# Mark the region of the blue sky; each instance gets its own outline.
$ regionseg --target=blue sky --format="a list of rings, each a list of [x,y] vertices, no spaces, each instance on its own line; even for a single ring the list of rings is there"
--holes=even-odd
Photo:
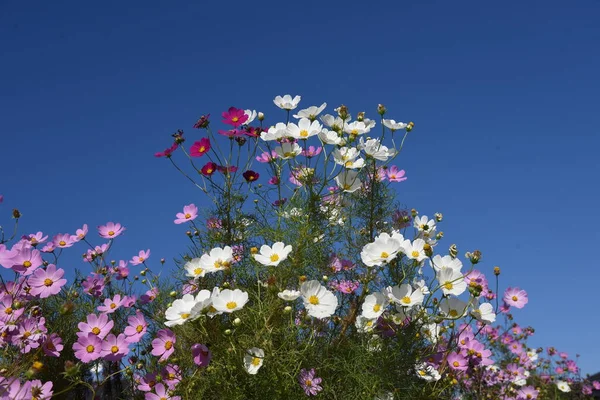
[[[231,105],[265,111],[269,122],[277,122],[272,97],[286,93],[303,95],[302,106],[345,103],[353,113],[364,110],[373,115],[378,102],[387,105],[390,118],[417,123],[398,162],[410,178],[398,186],[401,201],[427,215],[444,212],[445,247],[456,242],[462,252],[480,248],[485,259],[481,269],[489,273],[494,265],[502,266],[502,288],[516,285],[529,291],[529,305],[515,313],[519,322],[537,329],[531,344],[581,354],[580,364],[585,374],[600,371],[597,311],[597,285],[600,275],[595,253],[598,240],[598,122],[600,6],[600,0],[506,2],[494,4],[479,1],[361,2],[222,2],[105,2],[95,5],[78,2],[20,2],[7,0],[0,4],[0,116],[0,193],[6,197],[0,209],[4,225],[11,208],[18,207],[24,214],[23,231],[73,232],[85,222],[93,227],[111,220],[122,222],[128,230],[116,249],[126,259],[141,249],[152,248],[153,258],[170,258],[186,250],[186,238],[172,220],[183,204],[202,204],[206,199],[162,160],[154,159],[153,153],[168,146],[172,132],[180,128],[193,135],[191,126],[202,113],[217,115]],[[75,257],[67,268],[86,268]]]

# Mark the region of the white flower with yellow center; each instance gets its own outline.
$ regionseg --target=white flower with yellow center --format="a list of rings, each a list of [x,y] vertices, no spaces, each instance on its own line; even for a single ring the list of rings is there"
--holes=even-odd
[[[226,246],[222,248],[217,247],[210,250],[208,254],[203,254],[200,259],[200,266],[207,272],[205,273],[210,273],[223,270],[230,267],[234,259],[233,254],[232,248],[230,246]]]
[[[432,366],[428,364],[424,363],[420,363],[415,366],[415,369],[418,377],[428,382],[434,381],[438,381],[441,377],[440,373]]]
[[[212,318],[217,315],[221,315],[223,312],[216,309],[213,304],[215,299],[220,295],[220,288],[218,287],[214,287],[211,293],[210,299],[206,302],[210,304],[208,304],[208,308],[205,309],[206,315]]]
[[[349,169],[362,168],[365,163],[364,159],[358,158],[360,154],[359,150],[355,148],[341,147],[341,148],[334,150],[333,154],[335,163]]]
[[[558,389],[559,390],[566,393],[571,391],[569,384],[565,381],[560,380],[556,382],[556,385]]]
[[[276,96],[274,100],[274,104],[278,107],[282,109],[289,110],[295,109],[298,105],[301,99],[301,96],[296,95],[293,99],[290,94],[287,94],[282,97],[283,96]]]
[[[254,259],[258,262],[265,266],[276,266],[287,258],[292,249],[291,245],[286,245],[282,242],[275,242],[272,247],[266,245],[262,245],[260,249],[259,253],[253,255]]]
[[[191,319],[196,318],[200,316],[204,312],[208,311],[212,304],[212,299],[210,290],[203,289],[198,292],[195,297],[195,304],[192,308],[191,313],[192,314]]]
[[[358,315],[355,322],[355,327],[357,328],[358,332],[364,333],[368,333],[373,331],[374,327],[375,327],[376,319],[371,319],[366,317],[362,315]]]
[[[265,354],[263,349],[258,348],[254,347],[247,350],[244,359],[244,367],[249,374],[255,375],[263,364]]]
[[[402,284],[399,286],[389,287],[385,289],[385,293],[389,300],[399,306],[410,308],[423,303],[424,296],[420,289],[414,290],[410,284]]]
[[[337,132],[331,130],[323,129],[318,134],[319,139],[325,144],[336,145],[343,145],[345,142],[345,140],[339,136]]]
[[[212,304],[214,308],[218,311],[225,313],[230,313],[242,309],[248,301],[248,293],[242,291],[238,289],[232,290],[226,289],[221,291],[217,297],[212,299]]]
[[[287,135],[296,139],[300,139],[304,140],[308,138],[319,134],[323,128],[321,124],[317,121],[311,121],[307,118],[303,118],[299,120],[297,125],[294,123],[289,123],[287,127]]]
[[[325,114],[320,118],[322,122],[333,130],[342,129],[343,126],[349,122],[350,116],[346,117],[346,122],[343,121],[341,117],[337,116],[333,116],[329,114]]]
[[[261,132],[261,140],[268,141],[279,140],[283,138],[287,135],[287,125],[283,123],[278,123],[274,126],[272,126],[266,131]]]
[[[344,170],[337,175],[335,179],[338,186],[345,192],[349,192],[351,193],[357,190],[361,187],[362,183],[358,177],[358,171],[350,170]]]
[[[401,249],[402,242],[395,238],[384,232],[376,237],[375,241],[364,246],[361,252],[361,258],[364,264],[370,267],[375,266],[379,266],[385,263],[388,263],[394,259],[395,259],[398,253]]]
[[[365,124],[364,122],[360,121],[355,121],[344,125],[343,131],[346,133],[352,136],[356,136],[361,135],[370,131],[370,127]]]
[[[367,295],[362,305],[362,316],[369,319],[376,319],[380,317],[389,303],[386,297],[381,293],[377,292],[372,294]]]
[[[303,283],[300,289],[305,307],[309,316],[321,319],[329,317],[334,314],[338,304],[338,300],[334,293],[330,292],[316,280],[312,280]]]
[[[479,305],[479,308],[476,308],[471,311],[471,315],[481,322],[489,324],[493,323],[496,319],[496,315],[494,312],[493,306],[489,303],[486,302]]]
[[[184,267],[186,271],[186,276],[196,279],[204,277],[207,271],[203,268],[202,263],[200,258],[194,258],[185,264]]]
[[[428,339],[433,343],[436,344],[440,336],[440,327],[438,324],[434,323],[428,323],[430,324],[426,324],[421,327],[421,333]]]
[[[439,255],[435,255],[430,262],[431,267],[436,271],[436,273],[443,269],[448,268],[458,272],[460,272],[463,266],[461,261],[457,258],[453,258],[449,255],[443,256],[443,257]]]
[[[364,142],[361,136],[359,143],[358,148],[362,150],[369,156],[378,160],[383,161],[387,161],[388,157],[393,157],[396,153],[395,149],[390,149],[386,146],[382,145],[378,139],[369,139]]]
[[[455,319],[460,318],[465,315],[468,307],[468,304],[464,302],[457,298],[452,297],[445,299],[439,303],[439,309],[441,314],[448,318]]]
[[[285,301],[293,301],[300,297],[301,293],[300,291],[286,289],[286,290],[283,291],[278,293],[278,297]]]
[[[296,143],[282,143],[281,146],[276,147],[274,150],[277,154],[279,158],[284,159],[290,159],[295,157],[302,152],[302,148]]]
[[[464,292],[467,288],[467,285],[462,274],[458,272],[451,268],[442,268],[436,275],[437,279],[444,294],[445,295],[453,295],[458,296]]]
[[[402,244],[402,251],[406,256],[407,258],[415,260],[420,262],[426,259],[427,257],[424,250],[425,240],[418,238],[412,242],[409,240],[405,240]]]
[[[181,325],[192,318],[193,316],[192,310],[196,303],[194,296],[190,294],[186,294],[180,299],[175,300],[170,307],[166,310],[165,314],[166,320],[165,325],[170,327],[177,325]]]
[[[294,115],[293,116],[293,117],[298,119],[303,118],[307,118],[311,120],[315,120],[316,117],[326,108],[327,104],[328,103],[323,103],[320,107],[315,106],[311,106],[305,109],[298,111],[298,113]]]
[[[383,119],[383,125],[388,128],[393,132],[399,130],[404,129],[408,126],[406,123],[400,122],[396,122],[395,120],[391,119]]]

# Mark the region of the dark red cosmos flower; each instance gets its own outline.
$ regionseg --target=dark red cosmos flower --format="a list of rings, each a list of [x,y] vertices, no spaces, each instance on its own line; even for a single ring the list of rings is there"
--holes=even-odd
[[[213,162],[208,162],[208,163],[204,165],[201,169],[201,173],[206,176],[210,176],[216,171],[217,167],[217,165]]]
[[[255,181],[259,178],[259,174],[257,172],[250,170],[248,170],[242,174],[244,178],[245,178],[247,182],[251,182]]]
[[[236,172],[238,169],[238,167],[234,166],[224,167],[226,166],[217,166],[217,170],[220,172],[225,174],[229,172]]]

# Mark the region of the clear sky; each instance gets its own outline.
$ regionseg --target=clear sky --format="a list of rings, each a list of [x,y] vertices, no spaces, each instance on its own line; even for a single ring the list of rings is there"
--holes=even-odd
[[[461,252],[480,248],[484,258],[482,269],[490,274],[494,264],[503,268],[501,287],[518,286],[529,291],[529,305],[515,313],[518,322],[536,328],[532,346],[552,346],[573,356],[579,353],[584,374],[600,371],[598,292],[600,269],[598,262],[599,129],[600,0],[484,2],[479,1],[213,2],[155,1],[59,2],[3,0],[0,4],[0,192],[6,198],[0,209],[4,225],[11,208],[18,207],[24,214],[22,234],[40,230],[49,233],[73,232],[85,222],[92,227],[114,220],[127,225],[127,233],[117,244],[116,256],[128,259],[140,249],[151,248],[154,260],[173,257],[187,249],[182,227],[171,222],[184,203],[202,204],[205,198],[163,160],[152,157],[170,144],[170,134],[180,127],[190,136],[199,134],[190,127],[205,112],[215,116],[231,106],[265,111],[269,122],[276,122],[272,97],[289,93],[303,96],[301,106],[345,103],[353,114],[363,110],[373,115],[378,102],[387,105],[390,118],[417,123],[397,164],[407,171],[408,180],[398,185],[401,201],[427,215],[443,211],[444,248],[456,242]],[[75,256],[67,268],[86,268]]]

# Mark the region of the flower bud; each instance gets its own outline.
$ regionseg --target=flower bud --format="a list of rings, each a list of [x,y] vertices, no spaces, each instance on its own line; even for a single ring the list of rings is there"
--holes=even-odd
[[[251,247],[250,249],[250,253],[253,254],[257,254],[258,252],[258,248],[256,247]]]
[[[303,275],[299,277],[299,281],[301,282],[305,282],[307,279],[308,278],[304,275]]]
[[[458,250],[456,244],[452,244],[449,248],[449,254],[452,258],[456,258],[458,254]]]
[[[327,275],[323,275],[322,280],[325,282],[329,281],[327,280],[329,279]]]
[[[226,329],[224,332],[224,334],[228,336],[232,334],[232,330],[230,329]]]
[[[258,112],[257,117],[259,121],[263,121],[265,117],[263,112]]]
[[[425,253],[428,257],[431,257],[433,255],[433,251],[431,245],[430,246],[427,242],[423,247],[423,249]]]
[[[436,238],[437,240],[441,240],[443,238],[444,234],[444,233],[445,232],[441,231],[436,234]]]
[[[378,104],[377,111],[382,117],[387,111],[386,107],[382,104]]]
[[[435,213],[434,216],[437,222],[441,222],[443,218],[443,214],[441,213]]]
[[[192,235],[191,231],[186,231],[186,235],[189,237],[193,236]]]
[[[143,271],[140,271],[140,275],[145,276],[146,275],[146,271],[145,270],[141,270]]]
[[[501,271],[500,272],[500,267],[496,266],[494,268],[494,275],[499,276]]]
[[[19,210],[15,208],[16,209],[13,209],[12,213],[12,217],[15,219],[17,219],[21,217],[22,215]]]
[[[241,325],[241,321],[242,322],[240,318],[235,318],[233,321],[233,325],[236,326],[237,326]]]
[[[178,295],[176,291],[171,291],[169,294],[170,296],[174,298],[178,296],[176,295]]]
[[[44,366],[44,364],[42,362],[38,361],[34,361],[31,368],[37,372],[39,372]]]
[[[141,282],[142,284],[146,284],[147,282],[146,278],[145,280],[144,278]]]
[[[361,122],[364,121],[365,112],[359,112],[357,115],[357,121]]]
[[[467,257],[471,262],[472,264],[476,264],[480,261],[482,253],[478,250],[476,250],[472,253],[466,253],[469,254]]]
[[[177,144],[181,144],[185,142],[185,138],[183,136],[184,132],[182,130],[178,130],[176,133],[172,134],[172,136]]]
[[[417,210],[413,208],[412,210],[411,208],[411,214],[414,219],[418,214],[418,211]]]
[[[246,138],[242,136],[239,136],[235,138],[235,140],[239,146],[243,146],[246,142]]]
[[[164,264],[165,263],[165,259],[163,258],[161,258],[160,261],[161,264]]]
[[[292,307],[290,306],[286,306],[284,309],[284,313],[288,314],[289,313],[292,311]]]
[[[412,131],[412,130],[414,127],[414,122],[410,121],[412,122],[409,122],[406,128],[407,133],[408,132]]]
[[[348,115],[348,110],[346,106],[344,105],[342,105],[335,109],[335,111],[337,111],[339,117],[343,120],[347,119]]]

